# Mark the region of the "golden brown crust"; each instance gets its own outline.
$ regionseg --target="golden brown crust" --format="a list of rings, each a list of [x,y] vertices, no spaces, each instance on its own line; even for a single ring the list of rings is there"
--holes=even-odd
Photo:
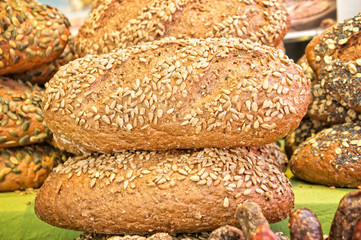
[[[56,60],[49,63],[46,63],[39,66],[31,69],[27,71],[10,75],[9,77],[15,79],[20,79],[24,81],[29,81],[36,84],[44,84],[52,78],[59,69],[62,66],[75,59],[76,58],[74,46],[74,38],[70,35],[68,42],[63,51]]]
[[[62,160],[61,152],[48,145],[32,145],[28,146],[15,148],[0,149],[0,192],[19,190],[24,190],[28,188],[39,188],[53,168]]]
[[[44,5],[34,0],[5,0],[0,2],[0,9],[3,9],[0,13],[0,75],[22,72],[51,61],[55,60],[62,52],[68,40],[69,32],[69,22],[58,10],[47,5]]]
[[[43,113],[41,108],[42,94],[42,90],[36,86],[27,86],[22,83],[6,78],[0,77],[0,136],[0,148],[20,146],[43,142],[51,138],[52,134],[43,121]]]
[[[114,152],[125,149],[162,150],[181,148],[261,146],[278,140],[297,127],[306,112],[310,96],[309,81],[304,77],[300,68],[281,51],[274,48],[234,38],[201,40],[195,39],[181,40],[165,39],[102,55],[90,56],[72,61],[61,69],[47,85],[44,107],[44,115],[47,124],[54,134],[55,139],[61,148],[73,153],[88,152]]]
[[[348,123],[340,125],[335,125],[331,128],[325,129],[320,132],[313,137],[308,139],[303,143],[299,147],[294,153],[290,161],[290,167],[294,175],[299,178],[306,181],[331,186],[356,188],[361,186],[361,154],[360,150],[361,142],[360,138],[361,132],[361,122],[354,123]]]
[[[163,152],[125,151],[111,155],[101,154],[71,158],[63,165],[59,165],[46,181],[38,193],[35,203],[35,212],[41,220],[56,226],[69,229],[101,233],[149,234],[153,232],[166,232],[170,233],[211,231],[226,224],[237,226],[238,223],[234,216],[238,204],[247,200],[259,204],[265,216],[271,224],[287,217],[293,207],[293,193],[288,179],[274,166],[263,161],[268,157],[268,152],[258,148],[241,148],[228,150],[212,148],[198,150],[175,150]]]
[[[361,26],[361,12],[353,18],[346,20],[327,29],[320,35],[313,39],[306,48],[306,55],[309,63],[320,82],[321,86],[325,88],[326,92],[336,99],[339,103],[348,108],[354,109],[356,111],[361,112],[361,99],[360,95],[361,77],[361,34],[360,30]]]
[[[199,1],[191,0],[183,0],[179,1],[171,0],[142,0],[124,1],[108,0],[106,1],[99,1],[94,5],[90,15],[80,29],[75,39],[77,52],[81,57],[87,54],[96,54],[107,53],[115,49],[129,47],[141,42],[146,42],[166,37],[186,38],[229,37],[239,37],[243,39],[250,39],[256,42],[276,47],[283,39],[289,28],[290,20],[283,2],[278,0],[263,1],[259,0],[203,0]]]

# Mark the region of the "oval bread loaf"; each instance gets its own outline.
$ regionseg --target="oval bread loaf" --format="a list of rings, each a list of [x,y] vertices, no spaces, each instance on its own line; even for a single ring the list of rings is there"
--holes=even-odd
[[[348,123],[340,125],[335,125],[318,133],[313,137],[308,139],[300,145],[298,149],[294,153],[290,161],[290,166],[291,170],[296,177],[309,182],[321,184],[329,186],[356,188],[361,186],[361,177],[360,173],[361,169],[361,142],[360,138],[361,134],[361,122],[357,122],[353,123]]]
[[[36,197],[35,206],[35,212],[40,219],[50,224],[58,227],[89,232],[106,233],[147,234],[154,232],[183,233],[210,231],[227,224],[238,226],[238,222],[234,216],[238,204],[247,200],[257,203],[263,211],[264,215],[271,224],[287,217],[293,207],[293,194],[289,180],[273,164],[265,163],[270,153],[260,148],[245,148],[228,149],[208,148],[200,150],[174,150],[162,152],[128,151],[112,154],[98,154],[69,158],[63,165],[59,165],[46,180]]]
[[[2,77],[0,77],[0,148],[3,148],[26,145],[43,142],[51,138],[52,134],[43,121],[43,113],[41,108],[42,94],[42,90],[36,86],[27,86],[21,82]]]
[[[56,150],[52,147],[47,145],[32,145],[30,146],[20,147],[14,148],[0,149],[0,192],[19,190],[24,190],[28,188],[36,188],[40,187],[53,168],[59,164],[63,159],[60,151]]]
[[[88,54],[97,54],[108,53],[112,50],[132,46],[139,43],[157,40],[164,37],[189,38],[228,37],[239,37],[243,39],[250,39],[256,42],[275,47],[281,43],[289,28],[290,20],[283,1],[277,0],[264,1],[260,0],[204,0],[200,1],[190,0],[137,0],[129,1],[108,0],[95,3],[89,16],[80,29],[75,41],[77,53],[82,57]]]
[[[73,153],[100,152],[108,153],[123,150],[158,150],[211,147],[261,146],[278,140],[297,127],[306,112],[310,96],[310,83],[304,76],[299,66],[295,64],[280,50],[247,41],[229,38],[230,39],[183,40],[165,39],[114,52],[108,54],[77,59],[64,66],[47,84],[46,94],[44,102],[44,117],[48,126],[53,132],[59,147]]]
[[[66,17],[55,8],[40,3],[34,0],[2,0],[0,4],[1,13],[0,14],[0,75],[22,72],[51,61],[55,60],[63,51],[68,40],[69,32],[69,23]]]

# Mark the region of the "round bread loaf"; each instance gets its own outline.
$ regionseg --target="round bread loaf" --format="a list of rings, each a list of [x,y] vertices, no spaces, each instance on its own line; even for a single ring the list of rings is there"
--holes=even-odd
[[[9,77],[15,79],[20,79],[24,81],[29,81],[36,84],[44,84],[51,79],[58,70],[62,66],[75,59],[74,38],[70,36],[68,42],[63,52],[59,56],[56,60],[52,61],[53,62],[43,64],[37,67],[35,67],[27,71],[10,75]]]
[[[22,82],[9,79],[8,78],[0,77],[0,148],[4,148],[18,146],[26,145],[43,142],[49,139],[52,135],[50,131],[43,122],[43,113],[41,109],[42,91],[39,87],[29,85],[29,86],[24,85]]]
[[[341,104],[356,111],[361,112],[361,97],[360,93],[361,89],[361,34],[360,30],[361,26],[361,12],[353,18],[346,20],[327,29],[320,35],[316,37],[310,42],[306,48],[306,54],[308,61],[318,78],[322,87]]]
[[[22,72],[54,60],[61,54],[68,40],[69,32],[69,22],[56,8],[52,8],[48,5],[44,5],[34,0],[4,0],[0,2],[1,15],[0,28],[0,75]]]
[[[261,207],[264,215],[271,224],[287,217],[293,207],[294,197],[289,180],[273,165],[264,161],[270,156],[269,152],[262,148],[245,148],[228,149],[208,148],[200,150],[174,150],[162,152],[128,151],[112,154],[98,154],[69,158],[64,164],[57,167],[46,180],[37,195],[35,203],[35,212],[40,219],[52,225],[63,228],[91,232],[104,233],[147,234],[155,232],[184,233],[211,231],[226,224],[238,226],[238,222],[234,216],[238,204],[245,201],[253,201]]]
[[[313,137],[308,139],[300,145],[298,149],[294,153],[290,161],[290,168],[294,175],[299,178],[306,181],[330,186],[356,188],[361,186],[361,142],[360,138],[361,134],[361,122],[354,123],[348,123],[340,125],[335,125],[331,128],[325,129],[320,132]]]
[[[280,44],[288,30],[290,20],[283,2],[279,0],[271,0],[267,1],[259,0],[204,0],[200,1],[188,0],[139,0],[129,1],[108,0],[95,3],[89,16],[79,30],[75,40],[76,44],[76,50],[79,55],[107,53],[114,49],[125,48],[143,42],[158,40],[163,37],[190,38],[225,37],[239,37],[275,47]]]
[[[108,153],[123,150],[157,150],[214,147],[260,146],[274,142],[286,136],[288,132],[296,128],[307,110],[310,96],[310,84],[304,76],[299,66],[293,63],[281,50],[234,38],[201,40],[195,39],[181,40],[165,39],[102,55],[94,56],[89,55],[84,58],[77,59],[64,66],[47,84],[46,95],[44,101],[44,117],[60,148],[73,153],[101,152]]]
[[[19,190],[24,190],[28,188],[39,188],[54,167],[62,160],[61,152],[48,145],[32,145],[28,146],[15,148],[0,149],[0,192]]]

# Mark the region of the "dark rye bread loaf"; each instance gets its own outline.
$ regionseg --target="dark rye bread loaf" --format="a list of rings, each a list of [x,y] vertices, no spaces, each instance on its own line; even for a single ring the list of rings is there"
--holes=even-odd
[[[294,153],[290,161],[290,166],[291,170],[296,177],[309,182],[321,184],[329,186],[356,188],[361,186],[361,138],[361,121],[354,123],[348,123],[340,125],[335,125],[329,128],[325,129],[318,133],[313,137],[308,139],[300,145],[298,149]]]
[[[353,109],[356,111],[361,112],[361,83],[361,24],[361,12],[357,16],[339,23],[327,29],[320,35],[316,37],[310,42],[306,48],[306,55],[309,63],[319,80],[321,87],[325,88],[326,92],[332,96],[336,100],[345,107]]]
[[[69,21],[57,9],[40,3],[34,0],[4,0],[0,2],[0,57],[0,75],[22,72],[51,61],[55,60],[63,51],[68,40],[69,32]]]
[[[32,145],[23,147],[0,149],[0,192],[19,190],[24,190],[28,188],[36,188],[40,187],[53,168],[63,161],[61,152],[48,145],[42,144]]]
[[[208,148],[199,150],[173,150],[162,152],[128,151],[112,154],[98,154],[69,158],[63,165],[59,165],[48,177],[37,195],[35,203],[35,212],[40,219],[50,224],[58,227],[81,231],[102,233],[149,234],[154,232],[185,233],[210,231],[227,224],[235,226],[239,224],[234,215],[238,204],[247,200],[257,203],[263,211],[264,215],[270,223],[277,222],[287,217],[293,207],[294,197],[289,180],[272,164],[267,163],[270,153],[270,149],[244,147],[233,149]]]
[[[290,20],[283,2],[279,0],[201,0],[127,0],[123,1],[113,0],[99,1],[95,4],[89,16],[79,30],[75,40],[77,53],[80,57],[89,54],[98,54],[107,53],[114,49],[125,48],[143,42],[158,40],[163,37],[190,38],[225,37],[239,37],[243,39],[250,39],[256,42],[275,47],[281,43],[289,28]]]
[[[165,39],[102,55],[76,59],[65,66],[48,82],[44,102],[44,117],[48,126],[53,132],[59,147],[73,153],[101,152],[110,153],[125,149],[158,150],[211,147],[261,146],[278,140],[297,127],[306,112],[310,96],[310,84],[304,76],[299,66],[293,63],[281,50],[238,39],[224,39],[191,40]]]
[[[0,148],[3,148],[26,145],[43,142],[51,138],[52,134],[43,121],[43,114],[41,106],[43,90],[36,86],[26,85],[19,81],[15,81],[4,77],[0,77]]]

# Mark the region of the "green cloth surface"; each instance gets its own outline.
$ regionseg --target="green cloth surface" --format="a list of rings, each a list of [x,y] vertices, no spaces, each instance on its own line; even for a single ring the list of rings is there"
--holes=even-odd
[[[33,210],[36,193],[22,195],[19,193],[0,193],[0,240],[29,240],[31,239],[70,240],[74,239],[82,233],[58,228],[49,225],[39,220],[36,216]],[[332,189],[328,187],[306,183],[297,179],[288,172],[286,174],[290,177],[295,197],[295,209],[305,207],[310,209],[316,213],[321,223],[324,234],[328,234],[335,212],[342,197],[347,193],[356,189],[346,189],[338,188]],[[287,225],[289,220],[287,220],[271,225],[273,230],[284,232],[286,236],[290,236]]]

